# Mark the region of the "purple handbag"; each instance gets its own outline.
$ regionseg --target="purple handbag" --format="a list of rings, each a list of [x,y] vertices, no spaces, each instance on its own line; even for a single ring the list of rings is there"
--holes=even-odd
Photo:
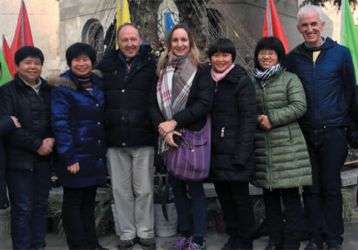
[[[164,154],[164,161],[169,173],[175,177],[182,180],[196,181],[200,181],[206,179],[209,175],[211,151],[211,122],[210,118],[208,118],[204,127],[199,131],[193,131],[185,129],[180,130],[182,137],[181,142],[178,148],[170,147]]]

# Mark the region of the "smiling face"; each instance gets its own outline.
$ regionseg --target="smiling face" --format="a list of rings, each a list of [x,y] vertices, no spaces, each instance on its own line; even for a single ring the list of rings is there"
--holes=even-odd
[[[131,58],[135,57],[138,53],[140,47],[141,41],[140,34],[139,36],[139,31],[134,27],[130,25],[127,25],[123,27],[118,31],[118,46],[120,50],[124,55],[127,58]]]
[[[233,62],[232,54],[230,53],[221,52],[217,52],[213,54],[210,59],[212,66],[213,70],[218,73],[221,73],[228,69],[232,64]]]
[[[278,63],[278,57],[277,53],[273,50],[269,49],[263,49],[259,51],[258,56],[258,61],[261,68],[265,70],[270,68]]]
[[[301,18],[300,18],[298,23],[297,26],[298,31],[300,32],[304,39],[307,44],[312,47],[319,47],[321,44],[322,39],[321,38],[321,34],[323,30],[324,26],[324,21],[321,20],[319,14],[314,11],[313,11],[305,13]]]
[[[89,75],[92,70],[92,63],[90,59],[87,55],[80,55],[72,60],[71,63],[71,67],[70,67],[73,74],[80,77],[84,77]]]
[[[20,61],[19,65],[16,65],[16,70],[17,74],[27,82],[31,84],[35,85],[40,77],[42,70],[42,64],[40,59],[39,58],[31,57],[26,57],[26,58],[21,61]]]
[[[170,49],[174,55],[179,56],[185,56],[189,54],[190,48],[190,43],[188,33],[182,28],[177,28],[177,29],[173,31],[170,42]]]

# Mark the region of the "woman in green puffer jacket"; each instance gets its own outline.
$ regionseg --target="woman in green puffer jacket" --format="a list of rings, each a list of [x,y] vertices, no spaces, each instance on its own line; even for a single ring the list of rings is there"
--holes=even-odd
[[[264,197],[270,240],[266,250],[283,249],[298,250],[300,243],[299,236],[303,229],[303,211],[300,199],[299,186],[311,185],[312,181],[311,174],[311,168],[306,143],[297,121],[306,111],[306,102],[304,90],[300,81],[297,76],[284,70],[280,64],[283,60],[285,55],[283,45],[277,38],[271,37],[261,38],[255,49],[255,67],[254,71],[258,117],[259,124],[255,136],[255,157],[256,167],[254,184],[264,189]],[[282,214],[281,199],[285,209],[285,222]]]

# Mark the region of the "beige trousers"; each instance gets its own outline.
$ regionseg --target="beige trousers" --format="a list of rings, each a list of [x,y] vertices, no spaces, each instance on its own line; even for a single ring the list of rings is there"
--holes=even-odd
[[[154,237],[154,221],[153,198],[154,151],[153,147],[127,147],[121,148],[109,148],[107,154],[108,165],[110,173],[112,185],[115,206],[120,230],[119,234],[121,240],[129,240],[133,239],[137,236],[141,238],[146,239]]]

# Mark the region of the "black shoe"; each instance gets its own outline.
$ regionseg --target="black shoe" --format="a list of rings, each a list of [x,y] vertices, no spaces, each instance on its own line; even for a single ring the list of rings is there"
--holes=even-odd
[[[99,244],[92,250],[109,250],[109,248],[105,248],[103,247]]]
[[[328,246],[328,250],[343,250],[343,249],[342,245],[338,245],[334,246]]]
[[[120,240],[118,247],[118,250],[131,250],[136,243],[135,239],[131,239],[133,240]]]
[[[319,245],[314,242],[315,241],[310,240],[306,246],[305,246],[304,250],[322,250],[322,246]]]
[[[283,243],[283,245],[282,249],[285,250],[299,250],[300,248],[300,241],[294,241],[292,240],[288,242],[287,241]]]
[[[233,237],[229,237],[229,238],[225,244],[221,249],[222,250],[239,250],[239,246],[235,244],[237,243],[236,242],[234,238]]]
[[[281,245],[273,244],[275,243],[271,241],[270,240],[268,244],[265,248],[265,250],[281,250],[283,249]]]
[[[238,240],[239,239],[233,237],[229,237],[228,241],[225,244],[221,249],[222,250],[251,250],[253,249],[252,244],[244,244]]]
[[[147,239],[139,238],[138,242],[140,246],[141,246],[143,250],[156,250],[156,242],[155,238],[149,238]]]

